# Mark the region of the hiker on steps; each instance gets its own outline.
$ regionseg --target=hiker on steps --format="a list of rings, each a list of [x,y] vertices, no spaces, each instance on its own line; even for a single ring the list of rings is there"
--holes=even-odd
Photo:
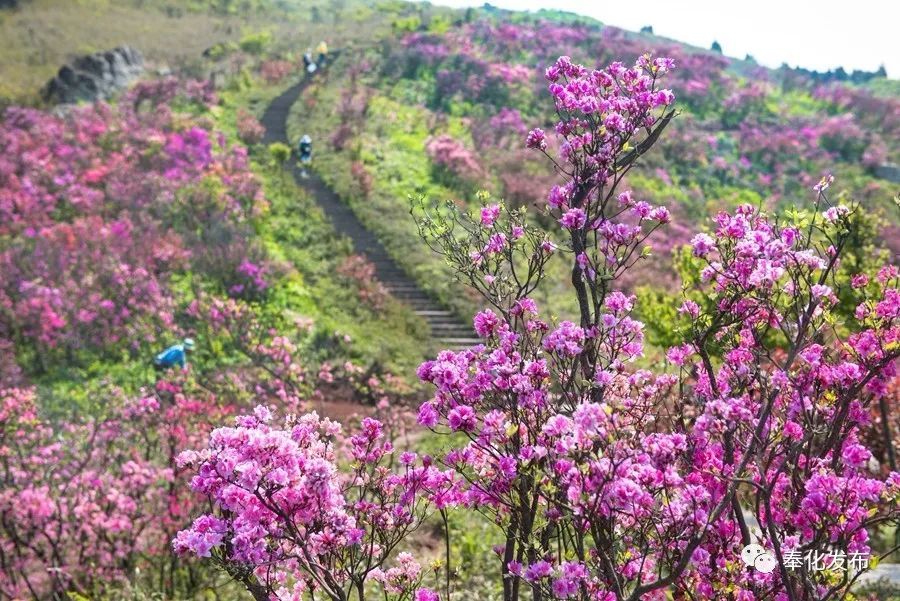
[[[308,178],[307,167],[311,162],[312,158],[312,141],[309,135],[304,134],[299,142],[297,150],[299,159],[301,164],[301,176],[304,178]]]
[[[310,48],[307,48],[307,50],[303,57],[303,60],[306,72],[308,75],[312,75],[316,71],[317,67],[316,63],[313,60],[312,52]]]
[[[318,62],[319,66],[324,68],[327,59],[328,49],[327,45],[325,41],[321,41],[316,48],[316,52],[318,56]]]

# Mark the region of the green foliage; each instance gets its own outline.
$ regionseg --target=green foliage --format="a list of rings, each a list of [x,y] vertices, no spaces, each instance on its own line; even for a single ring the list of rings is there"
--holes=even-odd
[[[563,24],[576,25],[585,25],[598,26],[602,25],[602,21],[593,18],[567,11],[555,9],[542,9],[537,11],[535,16],[539,19],[545,19]]]
[[[417,31],[421,25],[421,21],[418,16],[414,16],[402,17],[392,20],[392,27],[395,33],[399,35],[404,33]]]
[[[881,266],[889,262],[890,252],[882,246],[878,235],[885,221],[877,214],[859,210],[851,216],[851,233],[842,256],[841,262],[836,272],[836,292],[840,303],[833,310],[844,316],[851,317],[862,298],[850,285],[852,277],[857,274],[875,274]]]
[[[427,337],[425,325],[405,306],[392,300],[380,313],[363,305],[352,290],[334,276],[340,262],[351,253],[349,244],[336,236],[326,218],[305,193],[294,185],[278,186],[268,177],[266,188],[272,207],[258,227],[269,250],[276,257],[291,264],[295,268],[276,289],[262,311],[276,315],[311,316],[315,324],[312,353],[320,360],[351,358],[369,365],[376,363],[397,373],[410,373],[422,358],[424,349],[416,342]],[[350,344],[343,341],[343,335],[350,338]]]
[[[683,328],[685,319],[677,313],[679,295],[648,285],[637,287],[635,293],[638,299],[635,306],[637,318],[645,324],[646,341],[655,348],[666,348],[683,343],[685,332]]]
[[[206,50],[206,56],[212,60],[219,60],[230,54],[238,49],[238,45],[232,42],[224,42],[218,43]]]
[[[874,78],[862,86],[878,96],[895,98],[900,96],[900,80],[893,78]]]
[[[434,34],[438,34],[438,35],[446,33],[451,28],[452,24],[450,18],[443,16],[436,16],[429,21],[428,28],[428,32]]]
[[[292,151],[288,145],[280,142],[276,142],[269,145],[268,148],[269,155],[276,165],[281,166],[290,159]]]
[[[263,53],[272,43],[273,39],[271,32],[263,31],[262,32],[250,33],[243,36],[238,43],[240,49],[250,54],[258,55]]]

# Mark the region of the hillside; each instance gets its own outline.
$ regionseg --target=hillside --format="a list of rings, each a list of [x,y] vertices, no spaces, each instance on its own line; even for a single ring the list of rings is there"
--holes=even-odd
[[[202,57],[204,52],[218,45],[238,45],[259,33],[270,34],[276,49],[297,54],[325,37],[335,45],[354,41],[356,32],[344,24],[364,18],[376,32],[382,25],[383,16],[364,5],[325,0],[297,3],[266,0],[75,0],[71,2],[56,0],[21,0],[17,9],[0,9],[0,104],[12,102],[36,102],[40,88],[55,74],[59,67],[74,56],[105,50],[125,44],[133,45],[146,56],[152,67],[203,75],[208,73],[210,66]]]
[[[454,199],[469,203],[482,187],[513,206],[542,205],[555,176],[544,160],[523,148],[524,133],[536,126],[547,128],[543,69],[562,53],[596,65],[619,59],[627,62],[645,51],[674,58],[676,67],[667,83],[677,95],[679,113],[658,152],[629,174],[627,183],[639,198],[673,207],[673,222],[655,245],[654,273],[643,275],[672,287],[676,280],[670,266],[670,254],[710,213],[742,203],[783,207],[809,202],[812,185],[825,173],[834,173],[839,189],[863,202],[880,220],[881,239],[898,253],[898,215],[892,201],[897,191],[898,134],[900,106],[896,95],[875,95],[865,87],[817,83],[797,71],[774,71],[645,34],[635,34],[596,24],[497,12],[467,11],[458,22],[438,17],[427,23],[415,19],[394,23],[399,38],[366,55],[342,58],[341,77],[328,80],[301,111],[306,129],[329,142],[321,157],[324,175],[423,284],[467,312],[471,308],[451,288],[439,262],[421,262],[413,250],[420,244],[413,223],[405,218],[408,208],[407,195],[423,195],[430,200]],[[557,40],[550,48],[542,41]]]
[[[730,601],[896,598],[898,582],[876,581],[898,559],[900,418],[897,405],[900,322],[900,83],[877,75],[856,83],[798,69],[777,69],[560,11],[455,10],[399,0],[20,0],[0,15],[0,601],[207,601],[211,599],[384,601],[720,599]],[[104,101],[49,107],[39,90],[68,60],[126,44],[142,52],[147,68],[138,81]],[[830,553],[828,569],[792,570],[786,561],[802,551]],[[330,49],[314,71],[306,72],[302,55],[326,40]],[[857,561],[853,574],[834,563],[838,554]],[[297,142],[312,136],[310,161]]]

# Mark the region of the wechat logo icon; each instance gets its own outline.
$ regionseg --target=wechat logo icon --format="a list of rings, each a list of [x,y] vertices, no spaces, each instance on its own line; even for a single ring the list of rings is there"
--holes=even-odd
[[[749,544],[742,549],[741,558],[745,565],[752,567],[762,573],[767,574],[772,572],[775,568],[777,563],[775,557],[760,545],[756,544]]]

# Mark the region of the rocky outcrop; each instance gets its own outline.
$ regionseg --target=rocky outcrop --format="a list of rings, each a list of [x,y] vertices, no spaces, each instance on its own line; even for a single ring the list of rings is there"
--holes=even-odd
[[[893,183],[900,183],[900,166],[888,163],[877,166],[874,171],[875,176],[884,179],[891,181]]]
[[[123,46],[104,52],[100,52],[80,57],[60,68],[58,74],[46,84],[41,94],[46,101],[58,104],[70,104],[82,101],[91,102],[96,100],[109,98],[113,93],[127,86],[143,72],[144,61],[140,52],[129,46]]]

